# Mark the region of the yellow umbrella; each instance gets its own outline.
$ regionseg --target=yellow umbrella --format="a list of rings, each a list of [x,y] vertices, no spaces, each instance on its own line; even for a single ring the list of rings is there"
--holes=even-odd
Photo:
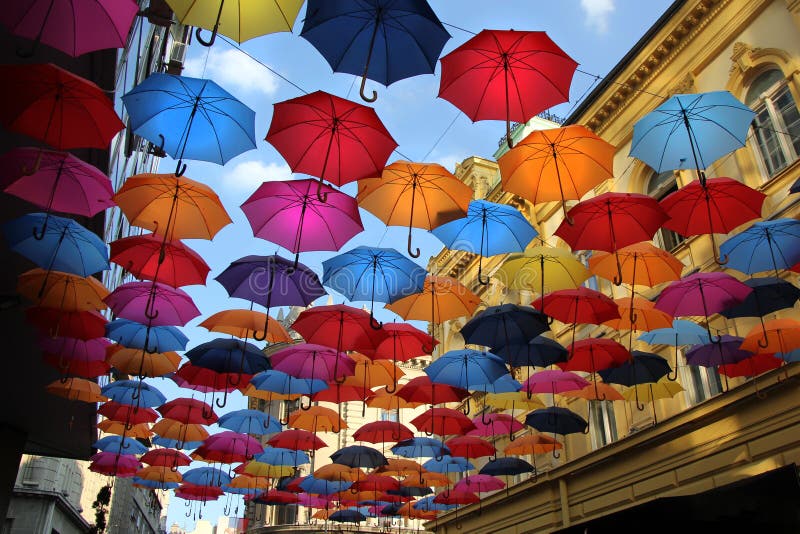
[[[218,0],[199,2],[195,0],[166,0],[182,25],[197,27],[196,39],[205,46],[212,46],[218,33],[227,36],[239,43],[267,34],[291,31],[304,0]],[[214,31],[207,42],[200,35],[200,27]]]
[[[664,378],[656,382],[637,384],[626,389],[623,394],[624,399],[630,402],[635,402],[639,406],[638,399],[644,402],[651,402],[653,411],[654,424],[658,423],[655,407],[655,400],[672,398],[685,389],[677,382],[668,380]],[[643,406],[638,409],[643,409]]]
[[[496,271],[494,276],[505,285],[512,289],[524,289],[538,291],[540,295],[563,289],[573,289],[584,283],[591,275],[584,265],[576,259],[569,250],[556,248],[542,245],[529,248],[521,255],[512,256]]]
[[[108,356],[107,360],[109,364],[121,372],[140,377],[160,377],[177,371],[181,362],[181,358],[176,352],[150,353],[145,350],[129,348],[116,344],[108,347],[106,351]]]
[[[295,470],[295,466],[281,465],[273,465],[255,461],[250,461],[245,466],[243,472],[248,475],[256,477],[273,478],[279,478],[285,476],[292,476]]]
[[[502,410],[518,410],[531,411],[536,409],[545,407],[544,403],[536,396],[531,396],[529,399],[527,394],[522,390],[517,392],[493,393],[487,393],[484,399],[486,404]]]

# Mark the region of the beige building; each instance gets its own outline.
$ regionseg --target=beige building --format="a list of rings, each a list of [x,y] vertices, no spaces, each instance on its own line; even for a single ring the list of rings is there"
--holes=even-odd
[[[771,532],[798,530],[796,463],[800,457],[800,396],[795,365],[769,372],[754,380],[730,379],[727,385],[714,370],[687,366],[683,360],[677,372],[685,391],[640,412],[632,403],[559,399],[559,404],[579,413],[591,423],[589,435],[568,435],[561,458],[537,457],[540,474],[486,498],[482,502],[441,516],[425,526],[438,532],[597,532],[611,530],[685,528],[701,524],[713,530],[758,525]],[[708,177],[729,176],[766,194],[763,218],[797,218],[800,212],[799,196],[787,193],[800,174],[800,2],[793,0],[677,0],[563,124],[584,124],[615,147],[614,178],[601,184],[584,198],[610,191],[644,193],[659,199],[696,178],[693,170],[658,173],[629,155],[634,124],[671,94],[728,90],[757,113],[745,147],[714,163],[707,171]],[[495,162],[473,156],[456,167],[456,175],[475,189],[477,198],[514,205],[528,216],[549,246],[567,247],[553,234],[563,218],[559,202],[533,205],[501,190],[499,170]],[[494,278],[487,287],[477,283],[477,256],[447,249],[431,260],[431,273],[456,277],[481,296],[485,307],[502,303],[530,304],[538,290],[509,290]],[[708,235],[685,238],[663,229],[655,236],[655,244],[670,251],[686,265],[683,273],[718,270]],[[468,317],[437,326],[441,352],[464,347],[459,331]],[[716,314],[710,318],[710,328],[744,336],[757,322],[756,318],[728,320]],[[584,324],[577,329],[577,338],[607,336],[628,344],[628,333]],[[613,297],[626,297],[631,289],[594,277],[585,283]],[[652,346],[634,340],[632,348],[658,352],[673,361],[672,347]],[[564,344],[570,343],[571,327],[555,322],[552,332]],[[483,273],[493,272],[505,261],[504,256],[483,259]],[[528,128],[547,128],[555,125],[537,118]],[[798,306],[778,315],[799,318]],[[663,287],[641,293],[644,298],[654,298]],[[787,281],[798,283],[795,273],[780,273]],[[514,135],[517,140],[528,133],[520,128]],[[743,280],[741,272],[725,271]],[[728,237],[717,235],[717,245]]]

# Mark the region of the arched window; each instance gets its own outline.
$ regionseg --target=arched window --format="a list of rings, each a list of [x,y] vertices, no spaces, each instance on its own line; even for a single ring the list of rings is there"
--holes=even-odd
[[[678,190],[676,178],[674,172],[670,170],[660,173],[653,173],[648,183],[647,190],[647,194],[657,200],[660,200]],[[673,249],[685,240],[683,236],[665,228],[661,228],[656,234],[654,241],[663,249],[669,251]]]
[[[760,158],[768,175],[773,176],[796,159],[800,153],[800,113],[782,72],[777,69],[771,69],[759,75],[751,84],[746,94],[745,103],[755,111],[754,128],[756,144]]]

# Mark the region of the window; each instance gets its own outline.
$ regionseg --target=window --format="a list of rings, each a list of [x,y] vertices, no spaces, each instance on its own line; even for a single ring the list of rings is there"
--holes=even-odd
[[[768,176],[774,175],[798,158],[800,151],[800,114],[782,72],[776,68],[760,74],[750,86],[746,95],[745,102],[756,114],[754,121],[754,136],[758,154]]]
[[[690,405],[696,405],[722,392],[722,387],[720,376],[715,368],[708,368],[699,366],[687,365],[679,366],[680,383],[684,386],[687,403]]]
[[[591,400],[589,404],[590,431],[593,448],[597,449],[617,440],[618,439],[615,415],[612,401],[601,401]]]
[[[674,172],[670,170],[660,173],[653,173],[648,183],[647,190],[647,194],[659,201],[672,193],[678,190],[676,178]],[[665,228],[661,228],[656,234],[654,240],[658,246],[668,251],[672,250],[685,240],[683,236]]]

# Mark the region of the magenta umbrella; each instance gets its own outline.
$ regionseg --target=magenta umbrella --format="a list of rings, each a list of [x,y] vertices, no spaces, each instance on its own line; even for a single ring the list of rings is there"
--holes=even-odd
[[[299,343],[280,350],[272,354],[270,358],[273,369],[283,372],[293,377],[314,380],[322,380],[326,382],[332,382],[355,374],[355,362],[344,353],[329,347],[308,343]],[[310,405],[300,407],[307,410]]]
[[[40,42],[76,57],[86,53],[103,49],[124,47],[134,18],[139,10],[137,3],[132,0],[14,0],[5,4],[0,12],[0,21],[12,34],[35,41],[30,50],[17,50],[18,56],[31,57]]]
[[[466,433],[467,436],[473,436],[492,437],[507,433],[513,442],[514,437],[514,433],[525,427],[510,414],[494,413],[490,413],[475,417],[472,421],[476,428]]]
[[[491,475],[479,474],[474,475],[469,475],[458,481],[454,486],[452,490],[466,492],[481,493],[503,489],[506,485],[502,480]]]
[[[295,253],[295,268],[301,251],[337,251],[354,236],[363,230],[357,200],[327,185],[321,187],[319,192],[327,201],[320,201],[317,194],[318,182],[314,180],[265,181],[241,206],[251,226],[255,236],[277,244]]]
[[[85,375],[80,371],[90,367],[96,367],[100,370],[104,369],[108,371],[108,367],[102,365],[106,358],[106,348],[112,344],[106,338],[98,338],[86,340],[64,337],[41,337],[38,344],[45,355],[45,360],[55,366],[62,375]]]
[[[208,461],[223,463],[230,463],[245,462],[251,460],[255,454],[261,454],[264,450],[259,441],[246,434],[242,434],[232,431],[224,431],[207,437],[201,446],[196,449],[193,454],[198,456]]]
[[[118,287],[103,299],[116,316],[152,326],[182,326],[192,319],[201,314],[188,294],[182,290],[157,282],[129,282]]]
[[[565,392],[580,390],[591,384],[589,382],[573,372],[558,370],[545,370],[536,372],[527,379],[523,384],[521,389],[531,394],[536,393],[549,393],[553,395]]]
[[[725,273],[719,272],[698,272],[669,284],[661,293],[656,302],[655,308],[670,314],[674,317],[685,316],[704,316],[706,320],[706,327],[710,339],[714,341],[708,322],[708,316],[739,304],[752,292],[752,288]]]
[[[5,192],[32,203],[48,212],[53,211],[81,215],[90,217],[116,204],[112,199],[114,192],[108,176],[95,167],[77,158],[69,153],[30,147],[14,148],[0,157],[0,177]],[[36,170],[37,160],[40,166]]]
[[[115,476],[120,478],[133,477],[137,471],[143,467],[136,456],[127,454],[117,454],[109,452],[99,452],[90,457],[90,462],[89,469],[94,472],[110,476]]]

